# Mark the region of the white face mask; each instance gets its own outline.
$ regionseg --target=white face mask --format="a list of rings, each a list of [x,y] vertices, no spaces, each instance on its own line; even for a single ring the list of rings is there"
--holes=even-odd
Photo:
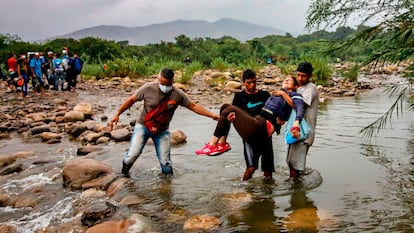
[[[160,87],[161,92],[166,93],[170,92],[172,90],[172,86],[170,86],[159,84],[159,89]]]

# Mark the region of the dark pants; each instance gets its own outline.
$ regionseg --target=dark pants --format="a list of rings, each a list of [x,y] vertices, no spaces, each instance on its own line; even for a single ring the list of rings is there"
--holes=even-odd
[[[220,118],[216,126],[214,134],[215,137],[227,136],[230,129],[231,122],[226,119],[230,112],[234,112],[236,116],[235,120],[232,122],[236,130],[245,143],[245,153],[246,167],[253,166],[258,167],[258,162],[261,155],[262,157],[262,167],[263,171],[274,172],[274,163],[272,141],[267,134],[266,119],[260,115],[252,116],[242,109],[234,105],[224,104],[220,110]],[[246,143],[247,143],[249,148],[247,148]]]

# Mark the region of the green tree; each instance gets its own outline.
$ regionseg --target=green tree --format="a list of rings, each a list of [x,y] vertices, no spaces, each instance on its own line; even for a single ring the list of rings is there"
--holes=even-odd
[[[307,29],[318,28],[322,27],[327,28],[339,25],[344,26],[350,18],[358,17],[361,21],[361,25],[374,22],[374,26],[364,27],[360,27],[354,35],[341,42],[336,44],[333,48],[338,50],[347,49],[355,45],[364,46],[372,49],[373,51],[370,56],[367,56],[365,62],[371,64],[380,64],[387,61],[392,62],[408,61],[413,59],[414,55],[414,2],[411,0],[349,0],[345,1],[339,0],[313,0],[308,11],[306,26]],[[390,89],[390,94],[397,96],[396,100],[391,106],[389,110],[371,124],[363,128],[361,132],[364,136],[371,137],[375,133],[377,133],[386,126],[387,120],[391,118],[395,109],[398,115],[401,111],[402,102],[412,96],[411,88],[411,84],[400,86],[395,86]],[[407,76],[412,84],[414,66],[411,62],[411,66],[408,69]],[[411,101],[411,108],[414,106]]]

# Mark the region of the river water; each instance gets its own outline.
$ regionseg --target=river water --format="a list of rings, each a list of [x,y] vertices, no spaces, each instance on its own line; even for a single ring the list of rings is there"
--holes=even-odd
[[[183,108],[178,109],[170,126],[170,130],[181,129],[187,136],[187,144],[172,148],[174,175],[170,177],[160,176],[160,169],[151,145],[147,145],[143,153],[132,168],[130,190],[143,199],[141,204],[128,207],[124,212],[124,216],[138,213],[149,218],[154,232],[182,232],[184,223],[189,217],[199,215],[216,216],[222,223],[214,232],[414,232],[414,205],[412,195],[414,191],[414,112],[405,110],[403,116],[398,119],[395,115],[384,130],[370,140],[362,138],[359,131],[386,111],[392,102],[382,90],[376,89],[354,97],[331,99],[320,105],[315,143],[308,154],[307,165],[310,173],[300,184],[293,184],[287,181],[288,171],[285,161],[286,147],[281,136],[273,136],[276,170],[273,181],[264,181],[260,170],[256,171],[252,179],[246,182],[241,181],[245,166],[242,150],[241,140],[232,127],[228,140],[232,147],[231,151],[215,157],[198,156],[193,152],[206,143],[214,130],[215,122]],[[8,207],[0,209],[0,222],[6,222],[17,227],[22,233],[71,219],[67,215],[75,197],[80,195],[81,191],[56,193],[62,189],[59,179],[46,179],[33,169],[28,179],[17,175],[2,179],[0,190],[21,188],[31,183],[43,183],[49,185],[55,192],[47,204],[30,211],[21,211]],[[44,145],[35,143],[27,146],[36,151],[43,150],[45,155],[55,155],[50,163],[54,166],[60,166],[62,161],[74,156],[75,151],[69,142],[64,141],[55,148],[46,149]],[[120,170],[122,155],[128,148],[128,141],[109,145],[94,158],[109,164],[116,170]],[[1,141],[0,154],[12,153],[11,146],[20,139]],[[111,116],[119,103],[109,99],[110,107],[106,115]],[[132,114],[124,114],[120,120],[128,124],[135,110],[131,110]],[[218,112],[218,106],[210,109]]]

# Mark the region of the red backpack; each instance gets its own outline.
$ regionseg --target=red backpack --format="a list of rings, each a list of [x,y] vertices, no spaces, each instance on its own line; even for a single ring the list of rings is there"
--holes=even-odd
[[[144,120],[144,124],[149,131],[153,134],[156,135],[163,131],[165,131],[168,127],[170,119],[169,118],[169,114],[165,114],[168,112],[167,108],[169,99],[171,92],[163,98],[157,106],[156,106],[150,111],[146,114]]]

